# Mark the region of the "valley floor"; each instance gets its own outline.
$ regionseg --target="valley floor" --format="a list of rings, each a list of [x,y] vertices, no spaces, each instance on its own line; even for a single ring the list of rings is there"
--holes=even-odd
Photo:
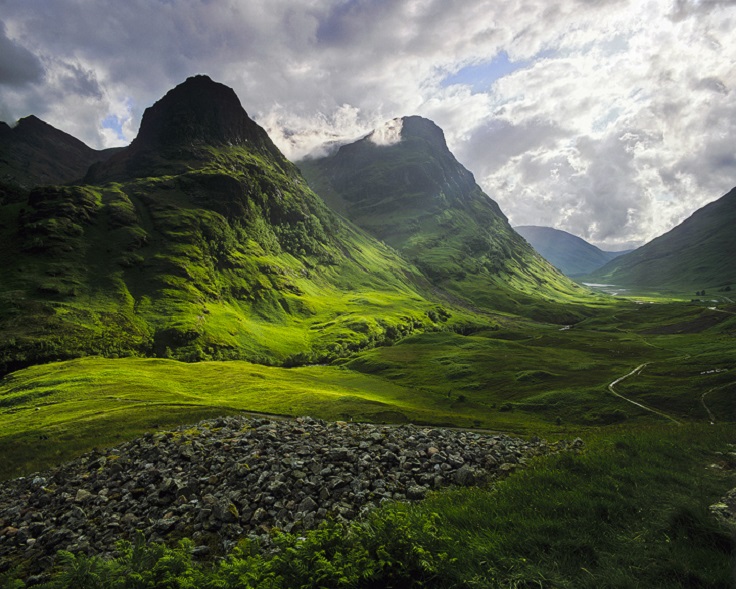
[[[6,376],[0,383],[0,476],[5,479],[46,469],[96,448],[113,447],[146,433],[244,411],[358,422],[407,423],[502,431],[556,440],[581,436],[587,445],[580,456],[539,458],[527,469],[490,488],[439,493],[414,507],[383,507],[365,523],[349,524],[347,553],[338,553],[329,527],[310,535],[305,545],[294,538],[279,539],[291,561],[261,555],[248,566],[262,567],[243,575],[275,574],[286,587],[300,557],[310,560],[305,574],[345,575],[356,586],[370,586],[336,564],[363,556],[373,559],[381,546],[390,555],[364,566],[377,579],[423,578],[431,586],[509,587],[513,586],[574,587],[727,587],[730,542],[708,510],[733,485],[736,402],[736,358],[734,354],[735,308],[727,304],[711,310],[706,303],[618,302],[569,328],[504,317],[494,326],[414,334],[390,346],[376,347],[327,366],[280,368],[233,361],[187,364],[164,359],[92,357],[31,367]],[[410,545],[400,544],[390,521],[403,530]],[[398,560],[405,551],[434,557]],[[338,567],[329,574],[318,568],[327,561]],[[205,573],[190,561],[192,575]],[[189,559],[183,551],[166,557]]]

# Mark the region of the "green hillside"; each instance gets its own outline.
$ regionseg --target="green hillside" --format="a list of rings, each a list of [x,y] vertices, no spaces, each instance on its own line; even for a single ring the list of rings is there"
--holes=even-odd
[[[396,141],[387,144],[377,139],[384,130],[379,130],[355,143],[343,146],[332,156],[314,160],[304,160],[299,164],[310,184],[332,208],[397,250],[420,269],[434,285],[479,308],[517,313],[540,319],[568,323],[580,319],[579,311],[573,311],[567,304],[573,301],[583,302],[586,296],[585,292],[553,268],[513,230],[496,203],[487,196],[475,182],[473,175],[456,160],[447,147],[442,130],[429,120],[414,116],[391,122],[401,132]]]
[[[716,201],[705,206],[672,230],[630,253],[614,260],[586,277],[590,281],[642,289],[660,290],[664,289],[693,293],[704,290],[708,292],[736,288],[736,265],[734,261],[736,254],[736,188]]]
[[[724,304],[673,296],[612,297],[586,291],[558,272],[510,227],[504,215],[448,150],[441,129],[419,116],[406,118],[324,159],[301,163],[317,194],[246,113],[232,90],[199,75],[176,87],[145,112],[138,137],[130,146],[89,167],[76,185],[0,185],[0,480],[24,475],[21,488],[4,482],[5,509],[0,509],[0,568],[0,587],[397,587],[726,587],[732,576],[733,534],[708,510],[733,487],[736,402],[736,304],[728,298],[733,273],[735,189],[673,231],[606,268],[630,268],[643,286],[720,290]],[[182,495],[159,515],[147,510],[144,522],[100,515],[95,506],[123,497],[156,501],[167,478],[147,456],[133,487],[86,458],[80,475],[94,492],[87,499],[67,472],[38,472],[103,447],[117,466],[119,444],[143,436],[143,442],[178,436],[171,428],[244,411],[277,418],[308,415],[328,420],[401,424],[407,449],[384,445],[392,464],[384,474],[404,482],[415,456],[434,466],[431,493],[411,506],[383,493],[380,508],[291,533],[265,525],[224,552],[211,503],[213,479],[184,461],[167,472],[190,470],[203,484],[194,500]],[[563,451],[545,456],[484,457],[500,476],[489,484],[443,490],[434,483],[446,472],[433,456],[447,450],[440,427],[455,427],[471,447],[480,432],[541,436]],[[276,435],[267,439],[268,478],[239,479],[237,492],[277,502],[268,489],[282,466],[301,469],[301,436],[313,435],[309,428],[294,431],[294,446],[284,452]],[[115,559],[83,533],[40,550],[47,538],[72,535],[71,520],[102,528],[108,540],[124,540],[146,528],[162,535],[120,543]],[[205,456],[224,479],[233,472],[223,455],[238,456],[241,445],[208,442]],[[284,483],[286,500],[303,484],[318,489],[309,472],[333,472],[322,468],[301,472],[293,489]],[[164,527],[186,510],[197,514],[199,528]],[[378,446],[367,444],[358,459],[370,463]],[[46,158],[55,151],[41,140],[36,153]],[[439,440],[430,448],[417,443],[418,434]],[[228,498],[228,512],[238,521],[238,506]]]
[[[152,355],[191,360],[243,358],[264,363],[302,363],[338,357],[425,328],[463,319],[457,312],[441,312],[421,294],[422,276],[390,249],[339,218],[309,189],[295,167],[283,157],[260,127],[248,118],[232,90],[200,75],[179,85],[145,113],[138,138],[130,146],[92,168],[83,185],[39,187],[0,206],[0,373],[43,361],[95,354],[110,356]]]
[[[330,365],[283,368],[238,361],[184,363],[162,358],[83,358],[25,368],[0,379],[0,455],[7,457],[0,466],[0,480],[56,464],[94,447],[112,445],[149,431],[221,415],[250,411],[292,416],[310,415],[330,420],[430,424],[540,435],[587,435],[599,428],[671,423],[662,413],[682,423],[730,422],[736,415],[736,358],[733,353],[736,306],[717,312],[702,304],[679,303],[642,305],[608,298],[610,304],[570,330],[514,318],[494,327],[416,333],[390,346],[369,348]],[[608,385],[644,363],[647,368],[617,385],[617,391],[651,409],[636,406],[610,393]]]
[[[611,252],[605,251],[570,233],[549,227],[529,226],[518,226],[513,229],[527,240],[537,252],[567,276],[575,277],[587,274],[599,268],[611,260],[623,254],[623,252]]]

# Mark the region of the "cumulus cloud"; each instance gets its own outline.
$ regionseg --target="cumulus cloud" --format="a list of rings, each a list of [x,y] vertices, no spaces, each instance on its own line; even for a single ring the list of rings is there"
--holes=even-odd
[[[144,109],[190,75],[203,72],[235,89],[246,109],[290,158],[328,152],[343,142],[356,140],[396,117],[420,113],[443,127],[450,147],[515,224],[548,224],[577,234],[605,247],[632,246],[654,237],[735,185],[736,167],[732,148],[736,119],[736,46],[731,33],[736,20],[734,2],[723,0],[579,0],[510,2],[449,0],[254,0],[250,2],[191,0],[99,2],[8,0],[3,5],[5,28],[0,29],[0,115],[15,118],[32,113],[100,148],[133,140]],[[500,55],[508,67],[494,68]]]

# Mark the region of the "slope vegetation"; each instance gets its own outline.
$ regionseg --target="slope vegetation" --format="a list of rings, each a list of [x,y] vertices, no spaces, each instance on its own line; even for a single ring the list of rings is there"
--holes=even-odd
[[[414,116],[395,120],[385,129],[380,129],[353,144],[342,146],[333,156],[299,163],[311,185],[331,207],[397,250],[417,266],[434,285],[479,308],[512,312],[550,321],[571,322],[579,318],[562,304],[574,300],[585,301],[585,292],[553,268],[513,230],[496,203],[483,193],[471,174],[456,160],[447,147],[442,130],[429,120]]]

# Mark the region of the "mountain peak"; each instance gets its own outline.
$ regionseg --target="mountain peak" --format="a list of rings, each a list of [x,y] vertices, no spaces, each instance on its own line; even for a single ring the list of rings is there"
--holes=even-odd
[[[43,120],[32,114],[18,120],[17,127],[30,127],[37,126],[46,128],[51,126]]]
[[[84,145],[80,140],[56,128],[34,115],[29,115],[19,119],[13,127],[9,127],[12,133],[17,139],[26,139],[32,137],[36,138],[40,137],[44,140],[59,140],[62,136],[67,142]]]
[[[61,184],[81,179],[92,164],[107,159],[112,152],[96,151],[78,139],[54,127],[34,115],[19,119],[13,127],[0,122],[0,175],[5,183],[27,190],[33,187],[48,184]]]
[[[406,138],[411,137],[418,137],[424,139],[445,149],[448,149],[443,130],[431,120],[420,116],[415,115],[413,116],[407,116],[402,118],[403,125],[402,128],[402,137]]]
[[[181,168],[209,157],[200,147],[215,146],[238,146],[262,154],[286,170],[290,165],[262,128],[247,115],[233,89],[204,75],[198,75],[189,78],[171,90],[153,105],[145,110],[137,137],[130,145],[101,165],[91,168],[85,180],[90,183],[125,179],[145,175],[175,174],[180,172]]]
[[[433,146],[444,150],[448,150],[443,130],[432,121],[423,117],[414,115],[393,119],[374,129],[365,139],[378,146],[389,146],[398,144],[403,140],[419,138],[425,140]]]
[[[344,145],[334,154],[328,158],[314,160],[318,166],[328,169],[334,189],[342,193],[346,201],[329,203],[341,212],[345,206],[373,208],[379,204],[373,200],[380,197],[384,214],[395,215],[395,210],[388,211],[386,203],[393,201],[396,209],[412,206],[423,214],[443,211],[449,206],[469,207],[471,201],[480,202],[483,210],[501,218],[506,219],[494,201],[487,197],[477,185],[472,174],[458,162],[448,148],[442,129],[429,119],[414,115],[390,120],[356,142]],[[374,182],[370,191],[359,187],[355,180],[364,174],[369,174]],[[381,239],[389,239],[380,228],[371,227]],[[321,195],[326,198],[324,192],[331,189],[323,186]],[[307,162],[302,162],[303,170],[311,165]]]
[[[162,98],[144,112],[139,133],[135,143],[153,147],[171,147],[195,143],[220,144],[236,144],[263,145],[265,133],[248,116],[233,89],[214,81],[206,75],[198,75],[189,78],[171,90]]]
[[[594,271],[613,259],[627,252],[607,252],[577,236],[565,231],[549,227],[528,225],[514,227],[515,231],[527,240],[543,257],[569,277],[578,277]]]

